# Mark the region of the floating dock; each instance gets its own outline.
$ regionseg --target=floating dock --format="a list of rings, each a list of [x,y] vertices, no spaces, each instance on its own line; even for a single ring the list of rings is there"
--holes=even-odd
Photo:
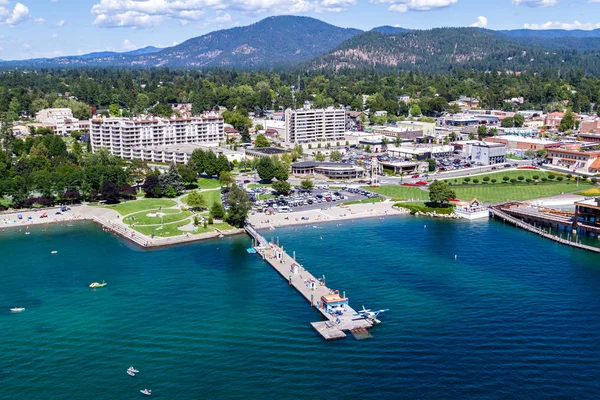
[[[253,238],[253,245],[259,255],[269,264],[314,307],[325,317],[325,321],[314,322],[310,325],[326,340],[343,338],[347,336],[345,331],[354,332],[360,332],[360,338],[367,338],[372,336],[365,330],[372,327],[373,323],[368,319],[362,316],[356,316],[357,312],[346,304],[337,314],[328,313],[322,300],[324,298],[338,297],[343,300],[348,300],[343,296],[339,296],[339,292],[331,289],[315,277],[301,265],[295,261],[295,257],[291,257],[277,244],[268,242],[250,223],[245,228],[247,233]]]

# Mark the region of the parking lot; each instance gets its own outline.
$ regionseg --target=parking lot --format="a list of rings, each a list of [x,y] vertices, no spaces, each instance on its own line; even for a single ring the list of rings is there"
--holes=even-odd
[[[274,191],[267,187],[254,188],[246,190],[254,204],[251,212],[258,213],[262,212],[269,213],[280,213],[304,211],[319,209],[330,208],[343,203],[375,197],[379,195],[356,188],[333,189],[329,189],[327,185],[321,185],[320,187],[309,191],[300,189],[297,186],[288,196],[280,195],[272,198],[264,199],[260,199],[261,196],[268,195],[274,195]]]

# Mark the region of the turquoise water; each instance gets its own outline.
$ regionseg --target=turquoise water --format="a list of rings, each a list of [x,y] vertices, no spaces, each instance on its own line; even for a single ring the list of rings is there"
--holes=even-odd
[[[159,250],[141,251],[89,224],[33,230],[30,236],[18,231],[0,232],[0,399],[138,399],[142,388],[152,389],[154,398],[189,399],[421,398],[535,399],[556,398],[598,399],[600,395],[600,255],[567,248],[498,222],[460,222],[401,217],[325,225],[318,229],[303,227],[265,232],[268,237],[276,235],[287,250],[296,250],[300,261],[315,275],[325,274],[330,287],[346,291],[352,305],[391,309],[372,332],[374,339],[325,342],[308,325],[320,316],[273,270],[256,256],[245,253],[251,241],[243,236]],[[109,286],[91,291],[88,284],[105,279]],[[136,377],[127,376],[126,370],[131,364],[141,371]],[[9,307],[26,306],[24,313],[10,314]]]

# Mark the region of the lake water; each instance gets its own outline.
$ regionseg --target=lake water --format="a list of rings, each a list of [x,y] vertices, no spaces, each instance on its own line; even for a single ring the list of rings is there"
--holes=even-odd
[[[321,318],[269,265],[245,251],[251,239],[242,236],[152,251],[138,249],[90,224],[34,228],[29,236],[20,231],[0,232],[0,399],[138,399],[142,388],[152,389],[154,397],[170,399],[335,399],[339,398],[414,399],[472,398],[481,399],[519,398],[528,399],[565,398],[596,399],[600,397],[600,255],[565,247],[496,221],[469,222],[437,221],[406,216],[310,227],[298,227],[266,232],[267,237],[277,236],[287,251],[296,250],[298,260],[316,276],[325,275],[329,287],[345,291],[354,307],[389,308],[370,340],[358,341],[351,337],[338,341],[324,342],[308,324]],[[87,285],[105,279],[109,286],[92,291]],[[125,374],[131,364],[141,371],[135,378]],[[10,307],[25,306],[24,313],[11,314]]]

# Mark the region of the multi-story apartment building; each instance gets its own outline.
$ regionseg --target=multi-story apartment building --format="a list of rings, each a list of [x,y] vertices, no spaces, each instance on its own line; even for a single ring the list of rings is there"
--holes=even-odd
[[[53,108],[51,109],[44,109],[39,111],[36,115],[36,120],[46,126],[53,130],[54,133],[58,135],[66,136],[70,135],[72,131],[80,131],[84,132],[89,130],[89,121],[81,121],[78,119],[73,117],[72,110],[68,108]]]
[[[101,147],[107,148],[111,154],[127,159],[137,158],[152,161],[163,161],[159,153],[166,151],[171,147],[175,149],[179,146],[186,144],[201,144],[215,146],[224,140],[223,118],[219,114],[213,113],[208,113],[198,117],[180,118],[163,118],[147,117],[125,118],[107,118],[95,119],[91,121],[90,135],[91,145],[94,152]],[[148,157],[149,153],[152,157]]]
[[[326,108],[328,109],[307,109],[293,110],[289,109],[285,111],[285,142],[289,144],[308,144],[318,142],[328,142],[343,141],[345,132],[346,122],[346,113],[344,109]]]

